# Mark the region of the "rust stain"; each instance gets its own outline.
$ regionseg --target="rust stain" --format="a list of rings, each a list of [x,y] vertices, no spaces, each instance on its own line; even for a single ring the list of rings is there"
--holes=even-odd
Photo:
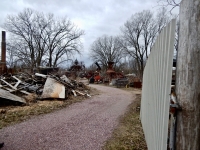
[[[51,78],[48,78],[45,84],[42,96],[42,98],[65,98],[65,89],[64,85],[60,84],[61,83],[55,82],[57,81]]]

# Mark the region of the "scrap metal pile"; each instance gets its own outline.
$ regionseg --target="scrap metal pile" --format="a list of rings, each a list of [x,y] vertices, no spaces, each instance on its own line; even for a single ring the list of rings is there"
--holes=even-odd
[[[92,97],[86,92],[88,91],[87,86],[82,83],[83,82],[76,82],[75,80],[71,80],[64,75],[60,76],[51,74],[47,75],[36,73],[33,75],[23,72],[22,72],[15,75],[9,74],[4,74],[0,76],[0,98],[5,100],[17,102],[21,103],[26,104],[28,100],[27,97],[30,97],[30,95],[34,95],[35,99],[66,99],[71,95],[77,96],[78,95]]]

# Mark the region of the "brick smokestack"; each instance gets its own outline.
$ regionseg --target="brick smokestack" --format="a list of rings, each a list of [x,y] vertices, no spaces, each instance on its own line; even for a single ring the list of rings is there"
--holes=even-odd
[[[4,31],[2,31],[2,36],[1,49],[1,63],[5,63],[6,66],[6,32]]]

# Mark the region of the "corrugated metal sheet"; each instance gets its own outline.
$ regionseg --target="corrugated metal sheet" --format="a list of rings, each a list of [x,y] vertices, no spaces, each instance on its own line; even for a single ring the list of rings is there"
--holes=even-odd
[[[172,70],[173,54],[174,48],[175,28],[176,22],[174,18],[162,31],[158,37],[154,45],[144,70],[143,79],[142,93],[141,108],[140,114],[142,125],[144,131],[146,142],[147,142],[148,150],[166,150],[167,148],[168,125],[169,115],[169,109],[170,91],[172,74]]]

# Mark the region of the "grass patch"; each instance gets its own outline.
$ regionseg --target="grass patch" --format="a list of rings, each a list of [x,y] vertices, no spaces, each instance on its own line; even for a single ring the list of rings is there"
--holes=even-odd
[[[128,111],[120,118],[120,122],[118,126],[113,132],[113,134],[111,138],[106,142],[104,147],[101,149],[106,150],[147,150],[146,142],[145,141],[143,132],[141,124],[139,117],[140,113],[137,109],[139,105],[140,107],[141,95],[137,93],[136,98],[132,104],[130,105]]]
[[[39,115],[49,113],[60,109],[65,108],[70,105],[74,103],[80,102],[89,98],[82,96],[78,96],[76,97],[72,96],[66,100],[52,100],[38,101],[35,103],[31,103],[27,106],[11,106],[1,107],[0,110],[0,129],[2,129],[4,127],[18,123]],[[99,94],[99,93],[100,92],[93,88],[89,88],[91,89],[89,90],[91,94],[89,95],[93,96]]]
[[[0,115],[0,129],[9,125],[10,125],[24,121],[31,118],[33,116],[37,116],[37,115],[49,113],[54,111],[65,107],[73,103],[77,102],[77,100],[70,100],[62,101],[55,100],[51,101],[38,101],[38,102],[34,104],[30,104],[29,106],[13,106],[7,109],[6,113]]]

